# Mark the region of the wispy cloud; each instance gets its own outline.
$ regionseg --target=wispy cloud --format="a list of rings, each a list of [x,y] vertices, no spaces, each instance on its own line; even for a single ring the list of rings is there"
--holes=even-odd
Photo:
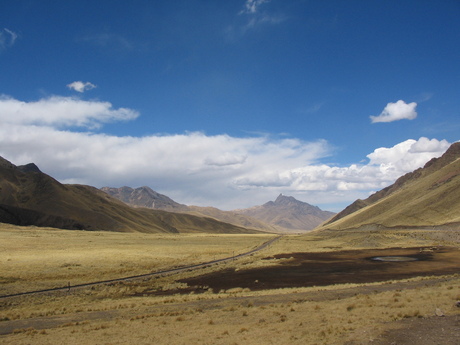
[[[4,28],[4,29],[0,31],[0,51],[8,48],[14,45],[18,37],[18,34],[6,28]]]
[[[96,85],[93,84],[89,82],[76,81],[67,85],[68,88],[78,92],[82,93],[85,91],[90,90],[96,88]]]
[[[266,4],[270,3],[270,0],[246,0],[246,1],[242,9],[238,14],[244,19],[244,24],[236,27],[230,25],[227,29],[227,36],[234,38],[235,33],[243,34],[250,30],[260,26],[264,24],[278,24],[282,22],[286,19],[285,16],[278,13],[271,13],[263,8]]]
[[[125,37],[121,35],[107,32],[101,33],[89,34],[79,38],[78,40],[83,42],[87,42],[103,48],[107,48],[117,50],[132,50],[134,46],[132,42]]]
[[[324,106],[325,102],[319,102],[306,107],[301,108],[297,110],[299,113],[306,114],[312,114],[317,112],[320,111],[323,106]]]
[[[415,109],[418,104],[414,102],[407,104],[403,100],[399,100],[395,103],[388,103],[380,115],[376,116],[370,116],[372,123],[383,122],[391,122],[400,120],[405,119],[412,120],[417,117],[417,113]]]
[[[424,93],[420,94],[417,101],[418,103],[425,102],[431,99],[434,95],[434,93],[432,92],[422,92]]]
[[[244,7],[240,12],[240,14],[254,14],[258,12],[259,12],[261,5],[262,5],[269,2],[269,0],[246,0]]]
[[[128,185],[134,187],[146,185],[182,203],[231,209],[253,206],[271,200],[281,192],[315,204],[338,203],[350,203],[390,184],[398,177],[421,166],[431,158],[440,156],[450,145],[447,141],[427,138],[411,139],[387,148],[378,148],[366,157],[367,163],[337,166],[320,162],[334,154],[334,147],[325,140],[306,141],[295,138],[275,138],[269,135],[256,135],[240,138],[224,134],[210,136],[200,132],[163,135],[154,134],[141,137],[118,136],[100,133],[75,131],[72,127],[95,128],[109,122],[136,119],[139,115],[135,110],[123,108],[115,109],[109,102],[85,101],[74,98],[56,96],[32,102],[22,101],[3,95],[0,99],[0,155],[16,164],[35,163],[44,171],[65,183],[83,183],[99,187]]]

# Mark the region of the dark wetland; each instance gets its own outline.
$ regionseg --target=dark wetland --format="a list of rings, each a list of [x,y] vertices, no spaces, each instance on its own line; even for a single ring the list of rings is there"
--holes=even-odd
[[[293,253],[273,255],[262,260],[272,261],[273,265],[258,268],[246,269],[228,269],[179,281],[186,284],[190,287],[181,291],[185,293],[190,291],[201,292],[210,288],[215,292],[226,290],[238,287],[250,289],[252,291],[283,288],[321,286],[351,283],[368,283],[402,279],[424,276],[435,276],[453,274],[458,273],[460,266],[460,251],[455,248],[444,247],[434,248],[398,248],[354,250],[314,253]],[[170,293],[180,293],[180,289]]]

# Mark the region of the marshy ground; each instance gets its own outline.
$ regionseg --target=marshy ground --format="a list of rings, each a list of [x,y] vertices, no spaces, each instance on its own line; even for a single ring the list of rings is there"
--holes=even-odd
[[[190,287],[184,291],[191,292],[195,288],[197,292],[202,291],[204,287],[209,287],[215,292],[239,287],[257,291],[271,289],[335,285],[338,284],[379,282],[417,277],[446,275],[458,273],[460,262],[460,249],[449,247],[418,247],[408,248],[369,249],[314,253],[291,253],[279,254],[261,259],[270,261],[273,265],[249,269],[225,269],[202,276],[179,280]],[[388,261],[372,260],[379,257],[397,257],[415,259],[408,261]]]

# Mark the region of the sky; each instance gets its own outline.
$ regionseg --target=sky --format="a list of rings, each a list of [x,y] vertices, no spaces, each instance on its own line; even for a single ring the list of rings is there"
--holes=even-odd
[[[1,0],[0,5],[0,156],[18,165],[34,162],[41,170],[63,183],[89,184],[96,187],[147,186],[181,203],[229,210],[260,205],[275,198],[281,193],[337,213],[358,198],[362,199],[394,182],[397,178],[422,166],[429,160],[443,154],[450,144],[460,140],[460,0],[374,0],[329,1],[309,0],[134,0],[130,1],[108,0]]]

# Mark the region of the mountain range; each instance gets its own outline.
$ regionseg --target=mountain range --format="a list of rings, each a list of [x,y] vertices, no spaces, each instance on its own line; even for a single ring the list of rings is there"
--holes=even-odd
[[[270,201],[262,205],[244,209],[239,209],[231,211],[223,211],[213,207],[209,207],[189,206],[178,203],[166,196],[156,192],[146,186],[136,188],[126,187],[119,188],[107,187],[100,188],[101,190],[118,199],[134,207],[144,207],[169,211],[185,213],[211,217],[229,223],[244,227],[248,227],[271,232],[301,232],[311,230],[336,214],[335,213],[321,210],[320,208],[298,200],[293,197],[280,194],[275,201]]]
[[[158,232],[177,233],[192,232],[225,233],[256,233],[261,231],[278,232],[310,229],[321,223],[317,230],[328,229],[335,230],[348,229],[425,228],[434,229],[439,228],[460,229],[460,141],[453,144],[441,157],[430,160],[425,166],[401,177],[393,184],[362,200],[357,200],[336,215],[282,194],[273,201],[247,209],[224,211],[211,207],[185,206],[145,186],[135,189],[128,187],[98,189],[90,186],[73,184],[63,184],[44,173],[33,163],[17,166],[0,157],[0,222],[26,226],[30,225],[72,229],[154,233]]]
[[[364,200],[358,199],[323,225],[321,229],[337,229],[364,228],[376,229],[389,228],[437,228],[460,229],[460,141],[451,145],[449,149],[439,158],[435,158],[426,163],[424,167],[404,175],[395,181],[395,183],[377,192]]]

